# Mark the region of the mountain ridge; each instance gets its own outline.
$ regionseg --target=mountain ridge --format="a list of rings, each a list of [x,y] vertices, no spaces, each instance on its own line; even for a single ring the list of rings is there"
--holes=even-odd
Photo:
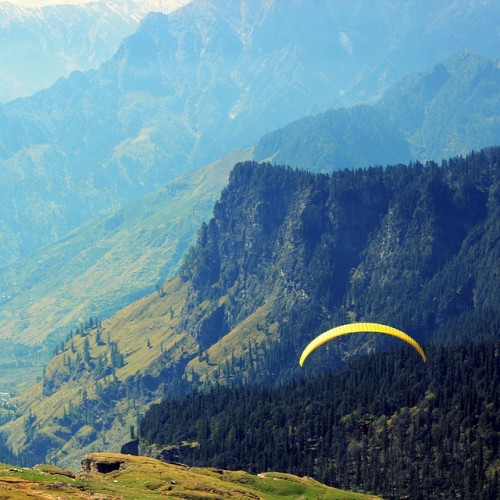
[[[498,62],[468,51],[461,51],[426,71],[408,75],[388,89],[373,105],[334,109],[312,116],[305,117],[289,124],[283,128],[264,135],[256,146],[254,158],[259,161],[268,160],[320,171],[329,171],[333,164],[348,168],[357,168],[371,164],[405,163],[410,160],[437,160],[459,154],[466,155],[472,150],[495,145],[500,131],[499,117],[500,113],[500,71]]]
[[[74,70],[85,70],[96,67],[111,56],[123,38],[132,33],[144,16],[152,10],[168,13],[183,6],[188,0],[146,1],[127,0],[119,2],[115,1],[95,1],[82,4],[60,4],[37,7],[23,6],[4,1],[0,2],[0,51],[4,56],[0,65],[0,81],[3,85],[0,94],[0,102],[6,102],[22,97],[26,97],[53,84],[59,77],[66,77]]]

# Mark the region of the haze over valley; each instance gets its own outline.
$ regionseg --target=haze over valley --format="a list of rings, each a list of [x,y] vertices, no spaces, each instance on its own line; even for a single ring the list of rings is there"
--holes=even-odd
[[[311,0],[209,0],[141,2],[131,0],[37,7],[0,3],[0,101],[0,366],[0,462],[31,467],[45,462],[43,472],[81,481],[81,493],[117,495],[207,495],[232,496],[240,480],[250,498],[273,498],[277,495],[329,498],[332,486],[344,490],[345,499],[377,494],[384,498],[495,498],[500,486],[497,376],[500,314],[499,151],[500,123],[499,4],[464,0],[429,2]],[[330,341],[313,352],[303,367],[297,362],[307,343],[334,326],[359,323],[386,324],[405,332],[427,357],[382,334],[358,333]],[[211,468],[189,473],[157,464],[153,459]],[[12,492],[15,471],[0,467],[0,488]],[[111,478],[127,483],[128,492],[116,490]],[[161,468],[158,478],[145,484],[145,475]],[[67,484],[69,498],[80,494]]]

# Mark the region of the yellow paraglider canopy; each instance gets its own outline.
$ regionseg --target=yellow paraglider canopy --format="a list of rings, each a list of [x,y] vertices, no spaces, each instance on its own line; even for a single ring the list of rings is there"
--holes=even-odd
[[[395,328],[386,325],[375,323],[352,323],[333,328],[318,336],[309,343],[302,353],[299,363],[302,367],[305,360],[311,352],[325,343],[337,337],[353,333],[370,332],[380,333],[390,335],[398,338],[406,342],[415,348],[421,356],[424,362],[427,362],[427,357],[421,346],[412,338],[405,333]]]

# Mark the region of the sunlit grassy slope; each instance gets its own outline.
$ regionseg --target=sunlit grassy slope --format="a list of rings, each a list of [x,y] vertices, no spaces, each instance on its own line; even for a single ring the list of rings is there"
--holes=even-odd
[[[107,474],[95,473],[72,474],[68,471],[55,467],[45,466],[37,467],[37,470],[19,469],[0,464],[0,498],[16,500],[30,498],[98,498],[145,499],[163,497],[182,499],[219,499],[223,498],[260,499],[278,499],[283,498],[307,500],[312,499],[354,499],[372,499],[376,497],[340,490],[326,486],[309,478],[301,478],[288,474],[269,472],[257,475],[253,475],[240,471],[226,471],[219,469],[192,468],[178,464],[163,463],[151,458],[99,453],[90,455],[85,458],[104,464],[119,464],[120,469]]]
[[[99,409],[92,409],[99,426],[103,426],[106,432],[99,435],[88,424],[69,429],[61,420],[71,407],[78,408],[82,405],[85,390],[87,399],[96,398],[97,381],[104,392],[108,387],[113,391],[113,383],[123,383],[132,375],[149,373],[153,375],[179,361],[180,357],[194,357],[197,351],[197,346],[192,336],[178,334],[176,328],[185,299],[187,285],[176,278],[165,285],[162,296],[156,292],[131,304],[107,321],[103,322],[102,341],[98,341],[95,329],[87,336],[76,335],[59,355],[55,356],[46,369],[45,378],[54,382],[51,395],[43,396],[43,382],[38,382],[15,402],[19,418],[6,424],[11,432],[10,441],[16,450],[26,439],[25,418],[29,409],[37,419],[37,432],[42,433],[62,449],[58,457],[74,467],[79,461],[83,452],[98,451],[109,449],[118,450],[127,438],[129,425],[134,423],[137,410],[143,411],[143,405],[150,401],[146,395],[136,395],[133,402],[123,398],[124,394],[113,394],[113,399],[104,398]],[[115,343],[119,352],[124,355],[124,366],[104,376],[100,375],[88,364],[70,366],[68,362],[76,363],[76,358],[83,356],[85,340],[89,342],[91,364],[101,355],[110,356],[110,343]]]
[[[244,341],[250,331],[260,331],[260,348],[275,335],[276,325],[266,325],[265,316],[272,299],[252,314],[200,358],[197,340],[182,329],[180,313],[185,303],[188,284],[176,277],[165,284],[161,293],[155,292],[131,304],[103,323],[99,338],[95,329],[84,335],[76,335],[58,355],[54,357],[45,370],[45,382],[39,382],[16,400],[17,418],[2,427],[9,435],[9,444],[17,451],[33,444],[27,433],[26,418],[30,411],[36,420],[36,435],[44,435],[57,450],[52,458],[65,465],[74,468],[78,465],[82,453],[107,450],[117,451],[129,438],[130,425],[136,425],[138,412],[143,413],[150,403],[159,401],[163,394],[162,386],[137,391],[137,375],[157,377],[169,385],[176,381],[162,375],[177,366],[184,365],[188,380],[195,374],[200,381],[210,380],[218,364],[230,355],[243,356],[249,344]],[[96,368],[98,358],[106,356],[110,359],[111,344],[116,344],[117,349],[124,357],[124,365],[105,375],[99,374]],[[90,410],[91,426],[81,420],[76,424],[65,422],[64,415],[73,412],[82,415],[90,405],[82,403],[84,398],[100,402]],[[76,361],[83,359],[86,341],[89,347],[90,364]],[[51,384],[50,394],[43,392]],[[133,394],[127,393],[127,386],[132,388]]]
[[[153,290],[156,284],[173,274],[185,250],[193,241],[200,223],[209,218],[214,204],[226,182],[230,171],[235,163],[250,158],[251,151],[232,153],[208,166],[178,178],[144,199],[126,207],[103,219],[98,219],[74,231],[61,241],[42,250],[0,272],[0,337],[31,345],[44,341],[47,337],[55,339],[91,316],[107,317],[127,304]],[[3,374],[0,370],[0,387]]]

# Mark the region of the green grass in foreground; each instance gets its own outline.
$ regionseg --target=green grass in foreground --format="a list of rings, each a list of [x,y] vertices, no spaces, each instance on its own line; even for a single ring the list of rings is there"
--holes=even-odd
[[[307,500],[311,499],[368,500],[376,497],[344,491],[328,487],[310,478],[301,478],[287,474],[269,472],[257,475],[252,475],[242,471],[228,471],[206,468],[193,468],[180,464],[169,464],[149,458],[107,453],[97,453],[86,456],[92,464],[112,464],[119,465],[119,469],[107,474],[95,472],[74,474],[70,471],[53,466],[39,466],[35,469],[23,469],[0,464],[0,498],[15,500],[29,498],[103,498],[144,499],[156,498],[160,496],[181,499],[212,499],[231,498],[272,500],[288,498]]]

